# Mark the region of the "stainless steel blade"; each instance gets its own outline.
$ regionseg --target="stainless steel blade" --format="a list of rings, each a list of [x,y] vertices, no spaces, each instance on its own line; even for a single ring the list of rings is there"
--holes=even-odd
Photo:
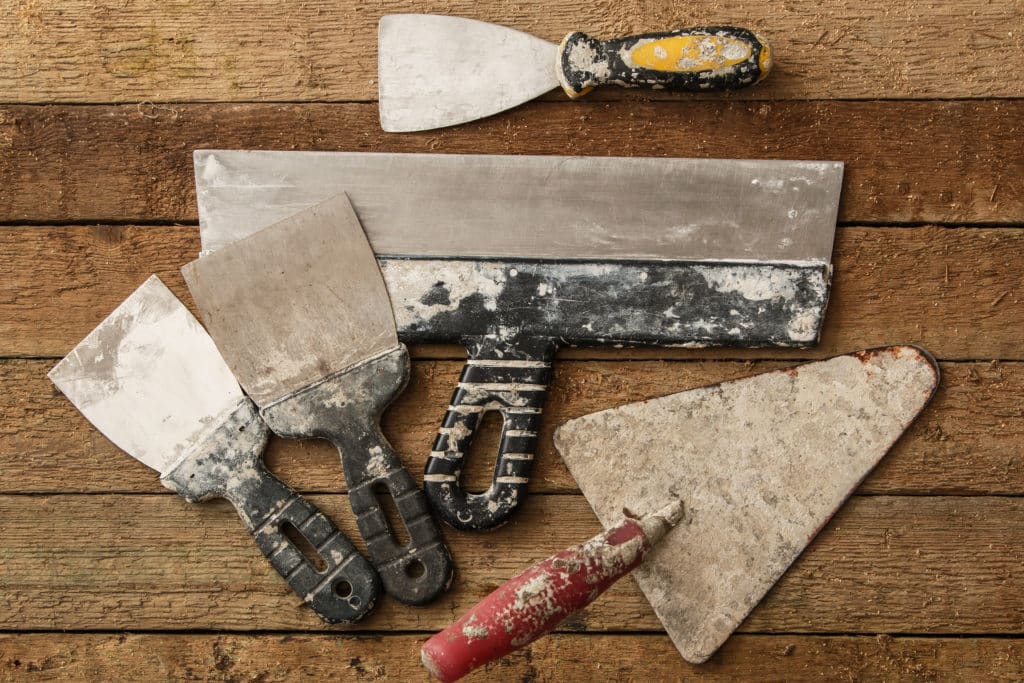
[[[343,191],[349,196],[377,256],[645,260],[708,260],[830,263],[844,164],[830,161],[718,160],[651,158],[236,151],[197,150],[194,157],[203,254],[213,252],[271,223]]]
[[[895,346],[842,356],[603,411],[569,421],[555,432],[555,445],[604,526],[620,521],[624,507],[641,517],[674,500],[683,500],[687,516],[654,550],[633,574],[682,655],[691,662],[704,662],[732,633],[927,404],[938,384],[938,369],[932,357],[916,347]]]
[[[50,379],[103,434],[124,451],[162,474],[194,443],[223,423],[223,419],[237,408],[245,396],[210,338],[191,314],[156,276],[152,276],[49,372]]]
[[[399,346],[391,306],[379,268],[348,198],[342,193],[182,268],[185,278],[207,326],[231,369],[252,399],[262,407],[356,363]]]
[[[449,126],[489,116],[532,99],[558,86],[556,73],[557,45],[525,33],[481,21],[456,17],[421,14],[397,14],[381,17],[378,30],[379,104],[381,126],[387,132],[409,132]]]

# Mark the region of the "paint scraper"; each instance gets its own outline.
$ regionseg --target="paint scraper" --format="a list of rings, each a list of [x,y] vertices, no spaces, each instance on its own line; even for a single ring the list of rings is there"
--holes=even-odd
[[[155,275],[145,282],[48,374],[51,380],[99,430],[124,451],[161,474],[160,482],[192,503],[223,496],[233,504],[271,564],[316,613],[330,623],[357,621],[373,607],[381,587],[375,570],[325,515],[268,471],[260,460],[269,435],[252,402],[245,396],[209,336],[192,315]],[[299,535],[316,551],[318,562],[311,561],[289,537]]]
[[[571,99],[580,97],[599,85],[609,83],[629,87],[643,86],[676,92],[739,89],[763,80],[771,68],[771,49],[761,37],[746,29],[723,26],[693,28],[600,41],[578,31],[570,33],[558,45],[507,27],[465,18],[426,14],[397,14],[381,17],[378,33],[379,106],[381,126],[387,132],[408,132],[449,126],[489,116],[528,101],[559,86]]]
[[[324,438],[338,446],[349,491],[349,500],[373,562],[388,593],[405,604],[425,604],[447,589],[452,576],[452,562],[423,494],[379,430],[379,416],[405,386],[409,372],[408,352],[398,339],[391,306],[380,269],[347,196],[340,194],[181,268],[207,328],[230,367],[272,431],[287,438]],[[410,541],[400,544],[382,506],[383,496],[392,497]]]

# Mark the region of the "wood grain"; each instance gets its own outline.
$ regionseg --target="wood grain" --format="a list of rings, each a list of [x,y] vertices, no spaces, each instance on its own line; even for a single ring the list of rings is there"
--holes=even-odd
[[[468,683],[491,681],[569,681],[594,679],[625,682],[699,679],[703,681],[772,680],[890,681],[895,680],[967,680],[1012,681],[1024,676],[1024,640],[983,638],[851,637],[736,635],[707,664],[696,666],[682,661],[666,635],[584,635],[563,633],[550,635],[505,659],[478,670],[464,680]],[[411,635],[360,636],[344,635],[175,635],[127,633],[123,634],[44,634],[0,635],[0,677],[16,681],[46,678],[69,680],[187,680],[283,682],[298,679],[352,681],[431,681],[419,663],[419,649],[427,636]]]
[[[847,163],[839,220],[846,222],[1024,223],[1024,188],[1017,180],[1024,175],[1024,101],[839,102],[635,102],[623,107],[601,102],[535,103],[494,119],[444,130],[398,136],[380,131],[375,106],[364,104],[246,105],[20,106],[0,106],[0,222],[65,222],[196,221],[191,152],[197,148],[249,148],[404,152],[658,156],[732,158],[836,159]]]
[[[1020,462],[1020,444],[1024,439],[1024,363],[942,363],[942,385],[932,404],[858,491],[870,494],[1024,494],[1024,470]],[[156,473],[122,453],[91,426],[45,377],[53,361],[0,361],[0,462],[0,493],[146,492],[171,494],[158,483]],[[781,361],[737,362],[717,361],[653,362],[566,361],[558,364],[545,413],[531,485],[532,493],[578,493],[578,488],[552,445],[553,429],[571,418],[623,404],[785,366]],[[383,428],[408,469],[418,480],[462,365],[452,361],[415,361],[409,387],[385,414]],[[269,467],[296,488],[306,492],[340,492],[346,489],[337,452],[327,441],[273,439],[266,457]],[[462,479],[469,490],[484,491],[490,483],[500,424],[494,420],[480,434]]]
[[[1024,340],[1010,320],[1024,320],[1024,297],[1019,287],[1024,278],[1024,231],[1013,229],[956,229],[924,227],[899,229],[842,228],[837,232],[834,285],[821,344],[810,350],[731,350],[655,349],[627,351],[581,349],[562,352],[562,358],[709,358],[821,357],[888,343],[920,343],[942,359],[1024,359]],[[178,268],[199,253],[198,229],[194,227],[75,226],[61,227],[12,227],[0,230],[0,258],[8,267],[0,271],[0,357],[62,357],[152,273],[157,273],[183,300],[190,301]],[[418,357],[461,357],[464,351],[452,346],[417,351]]]
[[[193,505],[165,495],[65,495],[57,496],[0,496],[0,516],[6,527],[0,546],[5,571],[0,576],[0,629],[141,630],[193,629],[256,630],[324,630],[322,624],[268,567],[230,507],[222,502]],[[1024,627],[1024,529],[1016,522],[1024,512],[1024,500],[1018,498],[894,497],[854,497],[741,627],[744,632],[956,634],[1020,633]],[[439,630],[517,571],[599,531],[599,524],[582,496],[535,496],[512,523],[486,536],[444,529],[458,570],[451,592],[427,607],[411,609],[386,599],[355,630]],[[633,581],[624,579],[599,600],[563,624],[563,631],[660,631],[659,623]],[[345,495],[318,495],[310,498],[359,544]]]
[[[927,4],[874,0],[853,4],[839,0],[793,0],[766,7],[737,0],[695,0],[681,5],[667,0],[584,3],[556,3],[539,0],[512,3],[428,0],[371,6],[352,0],[326,4],[282,4],[255,0],[197,3],[190,0],[121,2],[82,0],[57,3],[17,0],[0,18],[6,48],[0,55],[0,100],[9,102],[266,101],[374,100],[376,96],[376,26],[379,15],[390,12],[436,12],[477,18],[519,29],[557,43],[569,31],[584,30],[602,38],[713,23],[743,25],[765,34],[775,50],[776,69],[763,85],[737,96],[760,99],[1021,97],[1024,93],[1019,79],[1005,77],[1007,65],[1015,63],[1024,49],[1020,3],[977,0]],[[606,98],[627,97],[610,87]]]

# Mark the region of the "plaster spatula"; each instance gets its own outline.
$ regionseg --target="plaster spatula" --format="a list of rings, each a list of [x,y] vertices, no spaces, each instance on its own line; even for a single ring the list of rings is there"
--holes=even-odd
[[[891,346],[842,356],[602,411],[570,421],[556,430],[555,445],[605,528],[620,522],[623,508],[644,517],[675,500],[682,500],[686,515],[633,573],[680,653],[691,663],[705,662],[740,624],[928,403],[940,378],[934,359],[914,346]]]
[[[278,435],[295,438],[326,438],[340,450],[352,510],[387,593],[407,604],[425,604],[449,587],[453,564],[423,494],[379,430],[379,417],[408,381],[409,361],[405,346],[398,341],[394,316],[380,269],[346,194],[338,195],[181,268],[209,331],[236,377],[256,404],[268,426]],[[399,544],[376,494],[391,495],[409,535],[409,544]]]
[[[143,284],[48,374],[51,380],[104,435],[130,455],[161,474],[160,482],[192,503],[223,496],[233,504],[271,564],[317,614],[330,623],[357,621],[372,608],[380,589],[375,570],[324,514],[269,472],[260,460],[269,435],[252,402],[245,396],[208,335],[189,312],[155,275]],[[317,550],[323,565],[318,569],[288,538],[287,531],[300,534]]]
[[[765,41],[749,30],[731,27],[704,27],[638,35],[609,41],[596,40],[579,31],[568,34],[559,45],[510,28],[476,20],[431,14],[397,14],[381,17],[378,34],[380,119],[383,130],[391,132],[417,131],[453,125],[489,116],[532,99],[560,85],[569,98],[578,98],[600,84],[609,83],[630,87],[644,86],[672,91],[730,90],[748,86],[766,77],[771,67],[771,52]]]

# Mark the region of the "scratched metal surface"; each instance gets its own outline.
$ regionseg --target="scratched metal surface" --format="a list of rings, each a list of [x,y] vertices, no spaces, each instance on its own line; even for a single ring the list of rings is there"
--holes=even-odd
[[[830,262],[844,165],[830,161],[734,160],[611,157],[197,150],[193,156],[203,253],[211,252],[342,191],[348,194],[377,256],[554,259],[784,261]]]

